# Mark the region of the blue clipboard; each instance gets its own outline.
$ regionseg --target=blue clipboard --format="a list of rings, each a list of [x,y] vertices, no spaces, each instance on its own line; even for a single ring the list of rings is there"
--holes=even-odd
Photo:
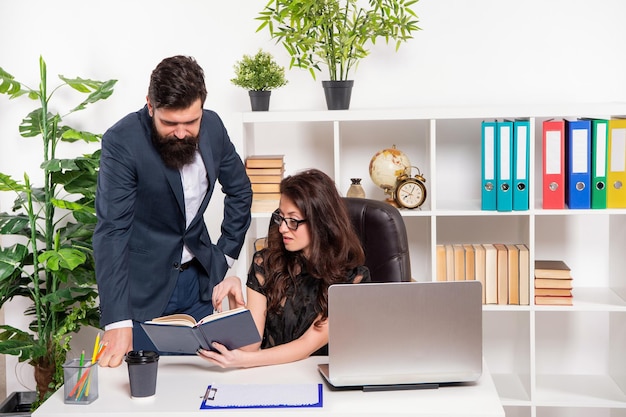
[[[207,388],[201,404],[200,409],[275,408],[323,408],[323,391],[322,384],[309,384],[211,384]]]

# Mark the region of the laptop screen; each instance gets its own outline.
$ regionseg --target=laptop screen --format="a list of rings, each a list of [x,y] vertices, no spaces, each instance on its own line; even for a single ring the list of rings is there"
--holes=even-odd
[[[350,386],[464,382],[477,380],[482,373],[482,284],[478,281],[457,281],[453,282],[399,282],[333,285],[329,289],[329,362],[328,371],[331,384],[338,386]]]

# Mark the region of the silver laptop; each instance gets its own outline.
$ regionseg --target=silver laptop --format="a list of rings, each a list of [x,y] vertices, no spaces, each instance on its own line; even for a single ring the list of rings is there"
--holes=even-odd
[[[318,365],[320,372],[333,387],[372,389],[418,387],[422,384],[434,386],[444,383],[471,382],[477,380],[482,375],[482,284],[478,281],[457,281],[453,282],[405,282],[332,285],[329,289],[329,364]]]

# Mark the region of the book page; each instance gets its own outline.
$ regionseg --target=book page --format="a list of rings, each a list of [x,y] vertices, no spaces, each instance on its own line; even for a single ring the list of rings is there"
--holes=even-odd
[[[245,307],[239,307],[230,310],[226,310],[218,313],[214,313],[207,316],[198,321],[198,324],[202,324],[208,322],[221,318],[237,314],[247,310]]]
[[[182,325],[190,327],[194,327],[196,324],[200,324],[239,313],[247,309],[244,307],[240,307],[234,309],[228,310],[218,313],[211,314],[203,318],[197,322],[191,315],[179,313],[160,317],[145,322],[148,324]]]
[[[195,327],[196,323],[195,319],[190,315],[184,314],[174,314],[172,315],[164,316],[156,318],[145,323],[152,324],[158,324],[181,325],[191,327]]]

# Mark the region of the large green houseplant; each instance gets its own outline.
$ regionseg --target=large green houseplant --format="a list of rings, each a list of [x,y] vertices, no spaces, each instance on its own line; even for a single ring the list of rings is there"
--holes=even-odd
[[[412,33],[420,29],[417,25],[417,16],[411,7],[419,0],[330,0],[270,0],[257,18],[262,22],[257,31],[267,28],[272,38],[283,44],[291,57],[290,67],[298,67],[309,70],[315,80],[315,70],[321,71],[320,64],[327,67],[330,82],[323,82],[326,86],[335,85],[338,81],[351,87],[353,80],[349,79],[350,73],[358,64],[360,60],[369,54],[368,43],[374,44],[380,37],[387,42],[394,40],[397,50],[401,43],[412,38]]]
[[[19,127],[19,132],[23,138],[39,137],[42,141],[42,158],[39,172],[33,178],[42,178],[43,185],[35,185],[28,173],[24,173],[22,180],[0,172],[0,191],[14,194],[15,199],[10,212],[0,212],[0,307],[15,297],[24,297],[32,301],[24,314],[33,318],[27,329],[21,329],[7,325],[0,326],[0,353],[19,356],[19,361],[27,361],[33,365],[40,401],[63,384],[62,365],[69,350],[70,337],[84,325],[97,325],[99,316],[96,301],[95,267],[91,242],[96,220],[94,202],[100,151],[67,159],[57,158],[56,153],[61,142],[71,143],[76,141],[99,142],[99,135],[71,128],[63,123],[63,118],[111,95],[116,79],[103,82],[86,79],[59,77],[62,83],[53,89],[48,88],[46,65],[44,59],[39,58],[39,88],[31,88],[17,81],[11,74],[0,68],[0,93],[12,98],[27,97],[37,102],[37,107],[25,117]],[[52,111],[51,100],[61,87],[71,87],[79,96],[80,102],[63,115]],[[33,154],[15,154],[14,160],[32,160]]]

